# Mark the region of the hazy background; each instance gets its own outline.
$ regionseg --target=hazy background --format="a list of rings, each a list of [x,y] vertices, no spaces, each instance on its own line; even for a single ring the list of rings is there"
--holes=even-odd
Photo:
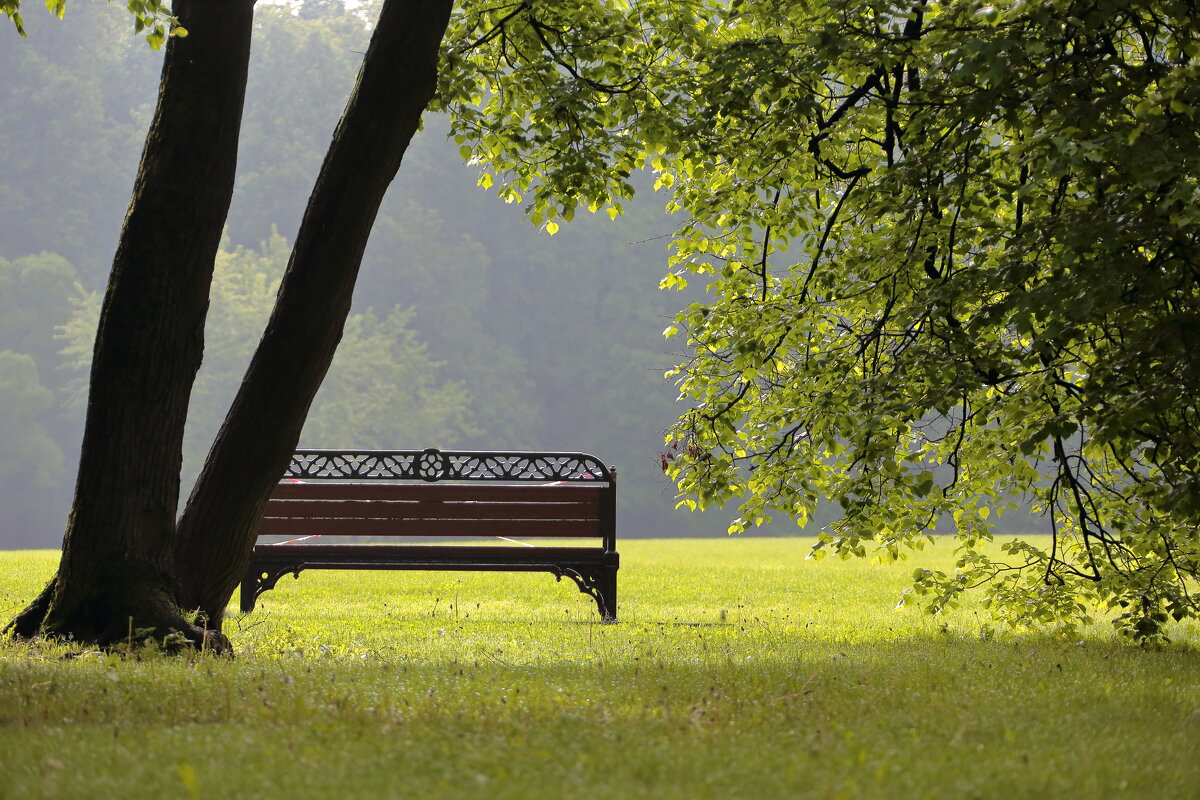
[[[619,468],[621,536],[724,533],[724,522],[673,511],[673,492],[657,464],[664,430],[676,415],[674,392],[661,375],[673,362],[661,332],[685,298],[657,291],[672,223],[661,210],[665,200],[646,191],[621,221],[585,214],[551,238],[476,184],[476,170],[464,165],[439,118],[428,116],[379,215],[364,263],[348,333],[301,441],[303,446],[400,449],[427,448],[584,450]],[[25,15],[29,38],[22,41],[8,25],[0,27],[0,409],[0,549],[59,545],[73,486],[96,315],[156,94],[161,57],[135,36],[121,4],[74,0],[62,22],[32,5]],[[340,2],[309,1],[292,11],[259,4],[236,187],[215,286],[204,369],[197,383],[185,455],[185,493],[257,340],[313,180],[366,48],[368,30]]]

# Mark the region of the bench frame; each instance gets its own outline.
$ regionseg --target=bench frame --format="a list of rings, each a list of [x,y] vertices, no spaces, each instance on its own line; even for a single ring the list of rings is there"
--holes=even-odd
[[[491,485],[496,490],[510,489],[515,496],[530,484],[595,487],[598,491],[596,538],[602,541],[600,546],[520,546],[412,544],[390,545],[332,544],[256,544],[241,585],[241,611],[253,611],[257,598],[290,572],[296,579],[303,569],[360,569],[549,572],[559,580],[570,577],[583,593],[594,598],[603,621],[616,622],[617,610],[616,578],[619,567],[615,526],[616,472],[595,457],[584,453],[472,451],[442,451],[432,448],[421,451],[355,451],[307,450],[295,452],[280,485],[288,495],[304,494],[303,485],[318,483],[317,492],[330,486],[365,483],[386,493],[391,481],[403,482],[406,497],[422,494],[421,485],[448,481],[462,498],[469,498],[477,486]],[[461,538],[461,534],[436,535],[422,534],[422,538]],[[443,482],[441,495],[454,490]],[[538,522],[555,528],[555,519]],[[383,531],[384,536],[404,535]]]

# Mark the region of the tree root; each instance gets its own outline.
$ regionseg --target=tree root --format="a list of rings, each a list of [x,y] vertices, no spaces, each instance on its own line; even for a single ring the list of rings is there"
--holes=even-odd
[[[216,654],[232,654],[232,647],[227,637],[219,631],[188,621],[166,591],[153,589],[143,583],[126,584],[124,592],[76,597],[65,603],[53,603],[58,578],[57,574],[29,606],[8,623],[3,632],[16,638],[29,640],[38,637],[71,641],[110,650],[156,646],[169,653],[209,652]]]
[[[47,584],[39,595],[23,610],[19,613],[0,631],[0,635],[10,635],[15,638],[30,639],[37,635],[47,615],[57,580],[57,573]]]
[[[193,652],[210,653],[218,655],[233,655],[233,650],[230,642],[222,633],[193,624],[180,617],[170,624],[158,626],[152,629],[138,628],[134,629],[136,635],[127,635],[125,639],[120,639],[97,642],[99,646],[109,649],[132,648],[157,646],[167,653],[178,654]]]
[[[144,647],[157,647],[167,653],[182,654],[193,652],[206,652],[221,655],[231,655],[233,651],[228,638],[221,633],[190,622],[172,607],[148,616],[134,617],[125,615],[123,626],[120,619],[112,619],[106,627],[98,630],[87,620],[67,618],[56,621],[52,628],[44,626],[41,634],[57,638],[63,637],[90,644],[107,650],[136,649]]]

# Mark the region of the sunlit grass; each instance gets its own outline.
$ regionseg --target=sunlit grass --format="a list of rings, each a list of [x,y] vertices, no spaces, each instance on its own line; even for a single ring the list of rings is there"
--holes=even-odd
[[[584,793],[620,797],[1196,797],[1200,791],[1200,639],[1194,625],[1173,629],[1175,644],[1161,652],[1140,652],[1100,625],[1071,640],[1047,634],[984,636],[986,619],[972,606],[938,619],[893,606],[913,567],[949,564],[948,547],[892,567],[863,562],[805,561],[806,540],[746,539],[623,541],[619,625],[601,625],[592,600],[548,575],[307,572],[263,596],[255,613],[226,624],[239,655],[234,659],[82,654],[63,646],[0,644],[0,797],[557,797]],[[0,612],[7,618],[35,593],[54,568],[54,553],[0,553]]]

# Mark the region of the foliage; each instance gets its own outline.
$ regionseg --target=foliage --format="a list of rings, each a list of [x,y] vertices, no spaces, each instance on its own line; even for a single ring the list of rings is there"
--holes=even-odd
[[[1191,678],[1200,666],[1196,625],[1179,625],[1182,646],[1151,654],[1115,646],[1112,632],[1098,625],[1074,641],[1048,636],[989,634],[972,607],[934,620],[911,609],[892,613],[889,602],[906,582],[906,569],[862,561],[805,563],[802,540],[733,539],[623,542],[623,619],[619,625],[599,625],[591,599],[544,574],[373,572],[305,572],[266,595],[255,613],[229,622],[237,659],[84,653],[75,645],[0,643],[0,761],[12,796],[377,798],[395,796],[401,775],[407,795],[438,798],[605,796],[626,798],[1037,797],[1046,796],[1180,798],[1193,796],[1200,772],[1195,754],[1200,688]],[[54,570],[53,553],[0,553],[0,614],[7,615]],[[949,547],[921,555],[927,567],[950,567]]]
[[[0,417],[0,441],[5,442],[5,454],[0,466],[0,484],[12,485],[26,483],[36,487],[45,487],[53,484],[63,471],[63,454],[42,425],[44,414],[53,407],[54,394],[41,384],[34,359],[29,355],[0,349],[0,407],[5,411]]]
[[[75,270],[67,260],[55,254],[41,253],[7,261],[0,257],[0,348],[30,355],[44,369],[54,367],[60,343],[55,336],[55,329],[66,322],[73,312],[72,300],[83,295],[83,288],[77,283]]]
[[[64,448],[55,435],[55,394],[41,380],[36,364],[30,355],[0,348],[0,441],[4,442],[4,458],[0,466],[0,513],[0,538],[11,546],[24,547],[45,546],[48,538],[42,534],[48,520],[61,527],[62,516],[60,511],[67,474]]]
[[[30,546],[47,541],[40,534],[50,525],[62,525],[57,508],[70,491],[67,455],[78,442],[78,431],[62,402],[69,392],[69,377],[59,367],[57,328],[72,316],[74,303],[85,293],[76,281],[74,268],[60,256],[42,253],[8,261],[0,257],[0,410],[0,441],[4,441],[7,454],[0,468],[0,495],[4,496],[0,531],[6,543]]]
[[[457,446],[465,437],[479,434],[471,420],[471,399],[462,382],[441,382],[443,363],[431,361],[417,333],[408,327],[413,311],[396,308],[387,317],[379,318],[371,309],[348,320],[344,337],[328,376],[316,398],[300,443],[304,446],[344,448],[347,442],[362,443],[367,447],[386,448],[401,442],[428,441],[445,442],[447,447]]]
[[[170,13],[169,5],[163,0],[127,0],[127,8],[134,20],[135,33],[144,33],[146,41],[151,48],[156,50],[161,48],[169,36],[186,36],[187,32]],[[24,21],[20,12],[21,0],[0,0],[0,12],[9,17],[19,35],[26,36]],[[45,4],[47,9],[61,20],[65,16],[67,0],[46,0]]]
[[[730,531],[742,531],[781,513],[804,525],[823,496],[841,504],[845,516],[820,535],[814,554],[902,556],[944,518],[953,520],[961,551],[954,570],[916,570],[914,587],[932,612],[957,604],[964,590],[983,584],[993,613],[1014,625],[1087,621],[1098,608],[1139,642],[1162,642],[1164,620],[1200,615],[1195,582],[1200,569],[1200,366],[1191,350],[1197,330],[1200,240],[1200,36],[1194,3],[1181,0],[899,3],[854,1],[595,2],[469,4],[460,12],[442,92],[465,156],[487,168],[482,179],[552,232],[579,207],[617,213],[633,190],[628,176],[648,164],[680,213],[665,288],[706,280],[708,299],[685,310],[666,332],[686,339],[687,354],[671,373],[691,406],[668,435],[668,467],[688,507],[742,503]],[[1025,497],[1048,515],[1055,533],[1048,547],[1017,539],[997,554],[986,548],[996,517]]]
[[[658,439],[675,414],[673,394],[660,378],[668,363],[659,334],[676,301],[653,292],[661,273],[663,212],[653,201],[634,205],[618,226],[603,218],[550,238],[521,222],[520,208],[500,208],[474,188],[476,174],[456,159],[457,146],[445,141],[446,117],[429,114],[376,220],[359,281],[358,304],[411,309],[410,327],[419,332],[445,379],[463,384],[471,396],[470,416],[477,433],[465,439],[471,448],[587,449],[618,465],[622,476],[621,527],[648,533],[700,531],[712,521],[671,514],[670,487],[657,464]],[[286,237],[294,230],[309,176],[318,164],[356,70],[355,53],[364,49],[365,30],[357,14],[341,11],[338,2],[300,4],[296,16],[266,5],[255,12],[262,31],[254,49],[237,189],[229,217],[232,242],[253,247],[276,222]],[[424,436],[414,446],[438,443]]]
[[[62,24],[47,15],[36,15],[27,22],[29,41],[10,41],[0,47],[0,72],[13,78],[0,85],[0,146],[9,154],[0,183],[0,257],[15,258],[46,250],[68,259],[88,287],[100,286],[111,264],[115,238],[129,201],[130,180],[135,175],[143,137],[149,122],[162,57],[125,35],[125,13],[104,3],[81,3],[72,7],[69,19]]]
[[[501,208],[475,185],[477,171],[460,163],[443,115],[429,115],[375,223],[356,292],[356,312],[374,306],[382,322],[396,305],[411,314],[402,330],[417,333],[441,383],[460,383],[469,401],[469,423],[453,436],[466,448],[588,449],[617,466],[621,476],[620,529],[639,535],[701,535],[721,530],[720,520],[672,513],[672,490],[657,461],[662,432],[677,414],[673,391],[660,377],[671,362],[659,334],[679,300],[657,292],[669,221],[651,194],[630,204],[617,224],[600,214],[548,236],[522,221],[519,206]],[[67,258],[87,290],[103,287],[150,112],[160,59],[125,33],[126,13],[116,5],[78,3],[62,25],[48,14],[27,14],[28,40],[0,50],[0,70],[13,78],[0,87],[0,146],[15,155],[0,174],[0,254],[10,258],[46,250]],[[293,238],[306,195],[353,80],[368,34],[359,10],[347,14],[339,3],[305,1],[293,9],[259,3],[227,248],[258,252],[276,226],[285,238]],[[68,461],[54,502],[36,502],[41,519],[29,543],[53,544],[61,536],[62,508],[70,500],[85,375],[60,365],[81,363],[90,357],[92,331],[82,330],[56,341],[53,330],[70,315],[67,295],[37,313],[39,352],[0,336],[0,347],[34,355],[42,381],[58,398],[57,427],[47,427]],[[199,431],[219,424],[219,400],[211,393],[192,404],[199,419],[189,440],[189,467],[199,460]],[[0,486],[7,498],[0,546],[13,546],[11,517],[18,507],[32,505],[30,492]],[[416,426],[392,433],[405,439],[379,442],[386,447],[446,446]],[[237,335],[257,338],[258,328],[236,327]],[[97,310],[73,317],[77,325],[96,318]],[[362,441],[349,430],[345,441]]]
[[[396,442],[433,440],[452,446],[474,431],[469,414],[469,397],[461,384],[442,379],[439,362],[429,359],[425,346],[408,326],[411,313],[397,308],[382,319],[371,310],[351,316],[326,382],[315,400],[300,442],[315,447],[394,447]],[[218,252],[211,291],[204,362],[195,382],[184,449],[184,472],[189,475],[197,473],[212,439],[270,313],[291,247],[276,233],[256,250],[226,246]],[[92,341],[101,306],[98,292],[77,299],[73,315],[63,328],[65,343],[63,353],[74,375],[72,402],[77,406],[85,402]]]
[[[370,32],[363,20],[340,9],[340,4],[306,2],[294,13],[274,5],[259,4],[255,11],[255,38],[251,56],[236,185],[228,223],[232,243],[252,247],[267,237],[275,225],[288,240],[294,239],[312,183],[356,77]]]

